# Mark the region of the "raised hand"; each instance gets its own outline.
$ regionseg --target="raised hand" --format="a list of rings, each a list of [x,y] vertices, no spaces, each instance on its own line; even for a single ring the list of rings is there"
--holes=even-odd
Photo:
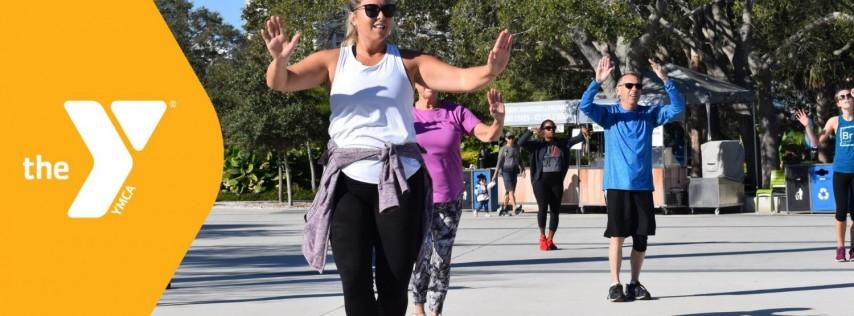
[[[589,139],[589,131],[587,127],[588,126],[583,126],[580,128],[580,132],[584,137],[585,139]]]
[[[797,110],[795,114],[796,119],[805,127],[809,127],[810,123],[810,120],[808,116],[805,111],[801,110]]]
[[[503,122],[505,117],[505,106],[501,95],[496,89],[492,89],[487,93],[487,97],[489,105],[489,113],[496,121]]]
[[[261,34],[268,50],[273,59],[278,59],[282,58],[287,61],[289,58],[300,38],[301,33],[297,31],[289,41],[286,36],[284,27],[279,17],[277,16],[272,16],[266,23],[266,27],[262,29]]]
[[[648,59],[649,62],[652,69],[656,74],[662,81],[666,81],[669,79],[665,72],[664,74],[663,68],[661,65],[652,59]]]
[[[488,57],[487,64],[489,70],[489,74],[493,76],[497,76],[505,70],[509,62],[512,45],[512,36],[505,28],[499,35],[492,50],[490,52]]]
[[[596,73],[595,80],[600,84],[604,82],[611,74],[614,68],[611,64],[609,56],[605,56],[601,58],[596,68]]]

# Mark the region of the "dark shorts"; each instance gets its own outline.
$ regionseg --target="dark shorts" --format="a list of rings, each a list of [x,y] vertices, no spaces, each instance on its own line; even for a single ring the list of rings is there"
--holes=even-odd
[[[846,221],[846,215],[850,216],[853,221],[854,219],[854,205],[852,205],[852,199],[854,199],[854,173],[833,172],[833,188],[836,207],[836,216],[837,221]]]
[[[503,177],[505,191],[515,191],[517,180],[518,172],[514,171],[502,171],[502,179]]]
[[[632,191],[608,189],[606,195],[606,206],[608,219],[604,237],[615,237],[644,236],[655,235],[656,226],[654,214],[654,208],[652,195],[652,191]]]

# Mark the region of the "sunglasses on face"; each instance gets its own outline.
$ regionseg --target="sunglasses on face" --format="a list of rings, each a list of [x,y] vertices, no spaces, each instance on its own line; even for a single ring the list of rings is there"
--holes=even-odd
[[[849,93],[845,93],[847,94],[843,94],[839,95],[836,97],[839,101],[847,99],[852,99],[852,95]]]
[[[541,129],[548,131],[552,131],[556,128],[553,126],[545,126]]]
[[[390,18],[394,16],[397,10],[395,4],[386,4],[381,6],[376,4],[367,4],[355,8],[351,11],[355,11],[363,8],[365,12],[366,16],[373,19],[378,17],[381,11],[385,17]]]
[[[642,85],[639,83],[624,83],[623,85],[626,89],[631,90],[636,87],[639,91],[640,90],[642,89]]]

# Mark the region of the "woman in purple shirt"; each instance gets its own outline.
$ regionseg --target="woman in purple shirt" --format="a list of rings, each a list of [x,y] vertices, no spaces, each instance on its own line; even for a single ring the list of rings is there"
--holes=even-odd
[[[432,240],[424,240],[428,251],[424,251],[425,256],[419,259],[421,263],[411,276],[411,287],[416,315],[425,315],[424,304],[428,302],[433,315],[441,314],[449,283],[451,253],[459,221],[462,211],[460,196],[463,191],[463,174],[460,147],[463,135],[471,135],[484,142],[489,142],[497,140],[503,128],[504,114],[504,105],[500,94],[494,89],[488,92],[489,110],[494,122],[490,125],[483,124],[467,107],[446,101],[439,102],[437,92],[416,83],[418,98],[412,111],[416,134],[416,142],[427,151],[422,155],[433,183],[433,197],[434,207],[431,225]]]

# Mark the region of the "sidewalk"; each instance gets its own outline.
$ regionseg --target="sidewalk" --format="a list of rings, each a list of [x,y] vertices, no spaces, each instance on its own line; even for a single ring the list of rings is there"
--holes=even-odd
[[[463,216],[454,252],[451,286],[445,308],[446,315],[852,315],[851,295],[854,291],[854,263],[834,262],[833,215],[785,215],[761,216],[752,214],[704,215],[657,215],[658,235],[652,238],[641,279],[656,299],[629,303],[610,303],[605,300],[609,283],[606,240],[603,236],[605,214],[562,214],[556,241],[559,251],[542,252],[537,249],[536,217],[531,213],[515,217],[474,217],[468,212]],[[173,289],[165,291],[153,315],[345,315],[339,280],[330,256],[327,272],[321,275],[309,269],[301,255],[303,211],[259,208],[237,209],[227,205],[217,205],[173,278]],[[622,278],[628,282],[628,263],[626,259]]]

